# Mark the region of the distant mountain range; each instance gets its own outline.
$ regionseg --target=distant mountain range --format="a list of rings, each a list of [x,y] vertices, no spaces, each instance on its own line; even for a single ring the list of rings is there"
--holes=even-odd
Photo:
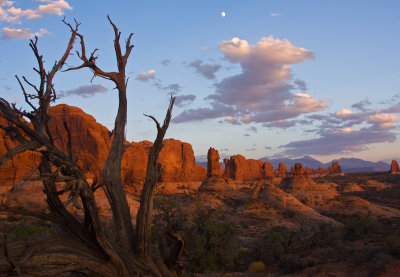
[[[309,156],[303,156],[305,157],[294,159],[285,158],[281,159],[269,159],[265,157],[260,159],[264,161],[270,161],[276,169],[281,161],[286,164],[289,169],[292,166],[296,163],[301,163],[304,167],[307,166],[310,168],[315,169],[321,167],[325,169],[329,167],[333,162],[338,161],[341,167],[343,172],[347,172],[354,171],[358,172],[361,171],[387,171],[390,169],[390,165],[386,163],[381,161],[377,162],[371,162],[356,158],[344,158],[332,160],[332,161],[327,163],[323,163]]]
[[[309,156],[303,156],[305,157],[294,159],[287,158],[275,159],[270,159],[266,157],[259,159],[265,162],[266,161],[270,161],[276,170],[280,162],[285,163],[289,170],[293,165],[297,163],[301,163],[304,167],[307,166],[312,169],[316,169],[320,167],[327,169],[333,162],[338,161],[342,169],[342,171],[346,173],[352,171],[358,172],[363,171],[367,171],[371,172],[376,171],[389,171],[390,167],[388,163],[380,161],[378,162],[371,162],[356,158],[344,158],[332,160],[332,161],[327,163],[323,163]],[[199,162],[196,164],[201,164],[202,166],[207,167],[207,162]],[[223,162],[220,166],[224,167]]]

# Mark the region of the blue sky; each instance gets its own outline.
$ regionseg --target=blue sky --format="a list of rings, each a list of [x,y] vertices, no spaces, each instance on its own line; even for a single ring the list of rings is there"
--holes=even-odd
[[[223,157],[240,153],[249,158],[299,156],[310,155],[323,161],[352,156],[374,161],[400,158],[399,138],[400,88],[399,52],[400,32],[400,1],[330,1],[310,0],[286,1],[240,0],[196,1],[119,1],[112,4],[108,1],[72,0],[34,0],[14,1],[0,0],[0,97],[24,106],[14,74],[23,75],[34,82],[36,77],[32,71],[35,61],[27,42],[35,35],[39,35],[39,45],[48,69],[64,50],[70,31],[60,20],[64,17],[71,23],[75,17],[81,24],[79,30],[84,35],[88,49],[99,48],[98,65],[106,71],[116,70],[113,49],[113,31],[105,17],[109,15],[122,33],[123,42],[132,31],[134,47],[127,68],[129,78],[127,139],[131,141],[154,140],[155,127],[142,113],[151,114],[161,119],[164,115],[170,94],[177,96],[174,118],[166,136],[191,143],[199,159],[205,156],[209,147],[217,148]],[[61,97],[57,102],[77,106],[91,114],[102,124],[111,129],[117,107],[117,98],[111,82],[97,78],[90,82],[92,76],[89,71],[59,73],[55,80],[55,87]],[[79,61],[72,55],[67,65],[78,65]]]

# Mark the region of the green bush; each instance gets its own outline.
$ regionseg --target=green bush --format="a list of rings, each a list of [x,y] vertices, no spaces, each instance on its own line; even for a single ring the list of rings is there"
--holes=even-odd
[[[227,221],[222,210],[215,210],[211,212],[206,207],[198,206],[193,218],[193,222],[195,229],[186,244],[188,257],[188,270],[192,272],[214,272],[229,271],[234,268],[234,261],[237,254],[237,249],[234,244],[238,234],[238,230],[231,222]]]
[[[15,236],[18,240],[25,240],[34,235],[45,234],[52,233],[53,229],[47,226],[42,226],[25,224],[23,225],[14,226],[9,230],[8,234],[11,236]]]

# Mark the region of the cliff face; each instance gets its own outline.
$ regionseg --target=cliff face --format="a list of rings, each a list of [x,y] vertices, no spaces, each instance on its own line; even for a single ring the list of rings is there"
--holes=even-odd
[[[34,172],[39,162],[39,155],[32,151],[28,151],[21,154],[15,156],[11,159],[6,162],[0,169],[0,185],[7,187],[14,185],[17,181],[30,174]],[[6,135],[4,130],[0,128],[0,157],[6,153],[20,144],[16,141],[11,139]],[[9,125],[4,119],[0,117],[0,125],[5,126]]]
[[[391,165],[390,173],[395,174],[400,174],[400,170],[398,162],[396,160],[392,160]]]
[[[259,160],[251,159],[247,159],[241,155],[235,155],[230,157],[230,159],[224,159],[225,167],[224,176],[238,181],[249,181],[267,177],[274,177],[274,170],[272,164],[268,161],[264,163],[263,161]]]
[[[189,143],[182,142],[178,140],[172,139],[166,139],[163,143],[163,147],[160,152],[159,159],[159,163],[162,169],[162,174],[160,180],[164,182],[193,181],[202,181],[206,176],[206,170],[204,167],[195,165],[195,160],[194,153],[192,147]]]
[[[64,126],[64,119],[65,119],[71,135],[72,149],[75,158],[79,167],[87,174],[98,174],[102,171],[104,163],[107,158],[111,144],[111,132],[104,126],[98,123],[95,118],[87,114],[80,109],[79,108],[66,105],[56,105],[58,106],[51,107],[49,111],[52,117],[50,123],[50,127],[56,146],[67,154],[67,132]]]
[[[96,122],[95,118],[85,113],[79,108],[62,104],[50,108],[49,112],[51,116],[50,125],[50,129],[55,143],[58,148],[67,153],[67,143],[68,139],[67,132],[64,126],[64,119],[66,122],[71,135],[72,147],[73,154],[78,165],[84,172],[87,177],[101,176],[101,172],[108,155],[111,144],[112,133],[104,126]],[[195,165],[195,159],[193,150],[191,145],[187,143],[172,139],[168,139],[163,142],[164,144],[159,156],[159,165],[162,172],[160,182],[201,181],[206,178],[206,169],[200,165]],[[126,143],[126,149],[121,164],[123,182],[127,185],[143,181],[145,177],[148,156],[152,143],[148,141]],[[7,162],[0,170],[0,180],[3,185],[9,186],[16,182],[36,168],[40,157],[37,153],[31,152],[26,152],[13,158],[12,160]],[[12,141],[6,136],[4,131],[0,129],[0,153],[1,155],[18,145],[18,142]],[[6,126],[5,120],[1,119],[0,124]]]

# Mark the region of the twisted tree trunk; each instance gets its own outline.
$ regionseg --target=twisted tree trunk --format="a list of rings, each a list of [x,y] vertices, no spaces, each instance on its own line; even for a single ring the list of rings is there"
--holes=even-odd
[[[114,46],[118,68],[117,72],[105,72],[96,65],[95,49],[87,59],[84,37],[78,33],[78,24],[75,20],[75,28],[63,21],[71,29],[71,37],[62,58],[55,64],[50,72],[46,73],[42,57],[37,50],[37,38],[31,41],[30,45],[38,62],[38,69],[34,69],[39,75],[40,83],[37,87],[23,77],[23,80],[37,93],[33,94],[27,93],[20,79],[16,77],[22,90],[27,104],[33,109],[29,112],[20,110],[0,97],[0,116],[9,121],[9,126],[0,126],[14,139],[21,143],[0,157],[0,166],[16,155],[30,149],[41,154],[39,169],[50,213],[11,210],[1,207],[4,211],[21,213],[57,223],[62,232],[34,245],[16,260],[12,257],[4,244],[4,258],[0,258],[0,272],[4,263],[8,263],[9,269],[19,274],[34,275],[53,275],[70,271],[77,271],[91,275],[102,276],[178,276],[176,261],[182,252],[184,242],[177,234],[171,235],[177,242],[178,247],[164,257],[151,252],[151,229],[154,189],[160,174],[157,162],[163,139],[168,128],[175,98],[172,98],[162,127],[153,116],[149,116],[157,125],[157,137],[150,152],[145,182],[142,193],[135,231],[133,227],[129,208],[121,177],[121,163],[124,147],[127,116],[127,80],[125,74],[126,63],[133,47],[130,42],[132,34],[127,38],[124,55],[119,42],[120,32],[108,16],[108,19],[114,30]],[[114,128],[114,133],[109,155],[104,165],[102,184],[89,185],[82,171],[76,164],[73,157],[71,138],[67,122],[63,122],[68,135],[67,154],[56,148],[49,127],[50,116],[48,114],[49,104],[57,99],[52,81],[56,73],[61,70],[71,52],[76,37],[80,38],[81,50],[78,56],[83,63],[79,66],[69,68],[65,71],[89,68],[97,76],[113,81],[118,91],[119,105]],[[93,192],[103,185],[113,214],[115,239],[106,235]],[[59,196],[68,191],[72,202],[79,197],[83,205],[84,216],[83,221],[69,213]],[[56,182],[66,182],[66,186],[62,191],[57,190]],[[32,126],[25,122],[22,117],[30,119]]]

